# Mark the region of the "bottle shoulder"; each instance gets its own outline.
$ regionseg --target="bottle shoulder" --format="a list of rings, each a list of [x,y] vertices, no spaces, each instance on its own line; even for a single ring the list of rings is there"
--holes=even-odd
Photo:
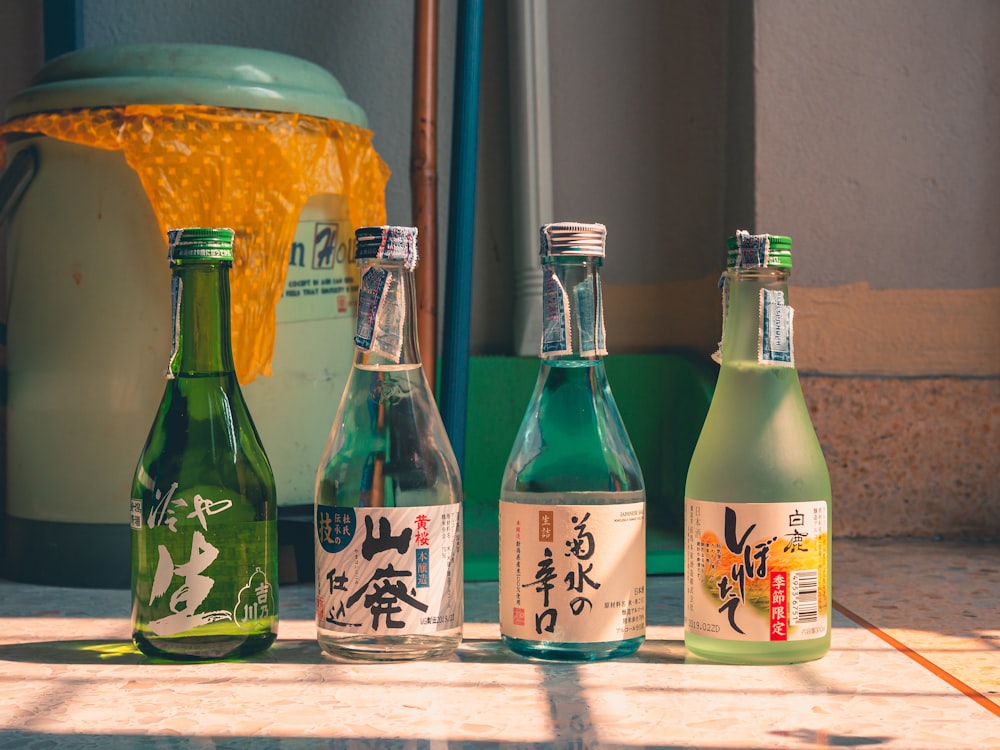
[[[156,477],[176,476],[183,483],[209,482],[219,485],[252,484],[273,495],[273,473],[263,445],[234,375],[207,377],[183,377],[168,379],[139,461],[138,471]]]
[[[641,469],[604,372],[603,363],[598,360],[591,363],[570,365],[543,363],[536,386],[514,442],[504,475],[503,486],[504,491],[546,492],[617,491],[638,491],[644,488]]]
[[[328,505],[347,507],[381,504],[392,506],[440,505],[461,502],[462,485],[457,462],[427,380],[420,365],[360,366],[356,364],[350,374],[318,471],[315,501]]]
[[[175,431],[183,429],[196,436],[205,433],[211,435],[221,430],[232,433],[250,429],[256,430],[253,419],[234,372],[219,374],[168,378],[158,410],[156,427]]]
[[[822,449],[810,417],[796,372],[793,368],[723,364],[711,404],[690,462],[685,494],[692,499],[734,502],[776,502],[830,498],[829,475]]]

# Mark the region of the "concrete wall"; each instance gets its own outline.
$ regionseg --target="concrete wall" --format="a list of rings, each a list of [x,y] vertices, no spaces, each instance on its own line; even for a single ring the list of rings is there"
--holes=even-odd
[[[757,4],[756,166],[757,221],[763,226],[785,226],[803,252],[793,278],[801,287],[803,365],[810,371],[841,374],[930,375],[995,375],[1000,373],[1000,271],[992,236],[1000,191],[1000,4],[986,0],[940,3],[933,0],[853,1],[808,5],[784,0],[765,0]]]
[[[713,282],[721,264],[721,240],[739,226],[793,236],[800,369],[815,374],[913,376],[996,376],[1000,371],[1000,271],[990,241],[991,215],[1000,200],[1000,5],[989,0],[798,3],[791,0],[759,0],[755,3],[628,3],[628,17],[606,2],[550,1],[556,214],[602,215],[609,225],[609,256],[606,269],[610,342],[630,350],[679,346],[706,353],[717,339],[718,308]]]
[[[0,59],[3,63],[0,67],[0,101],[5,102],[25,87],[42,63],[42,5],[40,0],[34,0],[27,2],[6,2],[0,5],[3,20],[0,24]]]
[[[719,326],[716,285],[722,237],[739,227],[792,235],[794,241],[793,304],[796,309],[796,353],[807,400],[829,463],[837,502],[836,533],[1000,536],[1000,269],[991,239],[1000,186],[1000,5],[990,0],[898,0],[803,3],[792,0],[690,4],[629,3],[629,16],[600,2],[550,2],[556,202],[558,211],[602,213],[610,227],[606,285],[609,339],[616,351],[680,347],[704,354],[714,346]]]
[[[609,345],[613,351],[647,351],[665,346],[685,348],[707,355],[715,348],[721,323],[716,281],[723,266],[725,237],[736,228],[725,226],[727,153],[726,148],[729,4],[721,0],[670,2],[631,0],[624,5],[593,0],[549,0],[550,17],[554,206],[556,219],[603,221],[608,227],[608,254],[604,270]]]
[[[992,238],[1000,187],[1000,5],[989,0],[890,0],[874,3],[852,0],[806,4],[783,0],[759,0],[755,5],[755,207],[758,226],[783,226],[795,239],[796,345],[807,377],[802,381],[828,461],[838,502],[839,533],[1000,536],[1000,380],[1000,270]]]

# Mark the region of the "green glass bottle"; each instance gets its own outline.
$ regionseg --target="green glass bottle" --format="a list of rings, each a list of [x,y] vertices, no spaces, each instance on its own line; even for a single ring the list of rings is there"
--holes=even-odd
[[[791,267],[791,238],[740,232],[729,240],[729,259],[723,281],[725,311],[717,388],[690,463],[686,484],[685,519],[685,644],[693,655],[727,663],[770,664],[798,662],[820,658],[829,650],[831,631],[831,489],[827,467],[802,394],[793,354],[793,311],[788,302],[788,278]]]
[[[233,363],[230,334],[229,270],[233,260],[233,230],[189,228],[169,231],[169,262],[172,270],[173,338],[165,391],[137,467],[131,501],[133,643],[146,655],[181,660],[217,659],[247,655],[267,648],[276,638],[278,618],[277,544],[275,484],[271,468],[239,387]]]
[[[645,493],[641,470],[607,380],[603,358],[606,353],[599,270],[605,254],[606,228],[601,224],[557,223],[541,227],[541,261],[543,269],[543,329],[539,375],[503,475],[499,507],[500,525],[499,563],[500,623],[503,642],[517,654],[550,660],[589,661],[627,655],[637,650],[645,636]]]
[[[463,629],[462,484],[456,460],[419,357],[414,274],[417,261],[417,229],[409,226],[364,227],[356,231],[356,259],[362,269],[355,342],[355,358],[317,475],[315,505],[317,640],[324,653],[343,659],[381,661],[427,658],[453,653],[461,641]]]

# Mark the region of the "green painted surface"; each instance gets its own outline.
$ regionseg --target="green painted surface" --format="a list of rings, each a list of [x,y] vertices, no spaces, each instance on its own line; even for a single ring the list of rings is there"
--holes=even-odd
[[[647,544],[647,572],[651,574],[680,574],[683,569],[683,494],[688,464],[710,403],[716,376],[712,363],[677,354],[614,355],[605,359],[609,380],[644,473],[648,505]],[[470,363],[469,415],[464,473],[465,505],[465,578],[470,581],[497,580],[497,519],[499,492],[503,470],[538,373],[537,358],[473,357]],[[93,542],[103,525],[50,524],[28,529],[17,519],[6,519],[6,554],[0,572],[15,580],[78,586],[128,587],[128,523],[107,526],[108,543]],[[279,507],[279,545],[287,556],[283,561],[282,581],[307,581],[313,578],[313,521],[312,506]],[[53,559],[51,550],[83,541],[83,565],[75,572],[47,567],[45,561]],[[49,525],[60,533],[47,543]]]
[[[612,355],[605,359],[608,378],[643,471],[647,494],[647,573],[652,574],[681,573],[683,569],[683,497],[688,464],[708,409],[716,379],[714,367],[685,354],[663,354]],[[497,506],[504,467],[535,383],[539,364],[536,358],[475,357],[470,360],[469,383],[469,409],[464,472],[465,506],[465,580],[497,580]]]

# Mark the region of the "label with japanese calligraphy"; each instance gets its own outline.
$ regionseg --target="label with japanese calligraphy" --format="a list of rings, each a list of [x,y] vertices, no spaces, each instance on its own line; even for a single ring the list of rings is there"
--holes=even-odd
[[[352,508],[318,505],[316,511],[317,624],[319,629],[353,635],[402,635],[431,634],[461,627],[463,615],[462,519],[460,503],[434,506]]]
[[[830,605],[828,507],[827,502],[728,504],[687,499],[685,506],[685,629],[695,634],[722,639],[746,641],[796,641],[825,637]]]
[[[155,489],[155,504],[144,507],[141,499],[131,499],[132,546],[137,567],[133,582],[136,611],[150,633],[163,637],[174,636],[192,631],[203,633],[209,625],[218,633],[232,624],[236,632],[256,632],[272,628],[277,616],[277,568],[272,546],[276,540],[276,521],[254,521],[252,507],[233,501],[229,496],[204,493],[185,493],[174,482],[169,487]]]
[[[505,492],[500,504],[500,627],[504,636],[527,640],[566,643],[596,643],[635,638],[645,635],[645,507],[643,491],[616,493],[572,493],[542,496],[556,500],[571,500],[576,494],[586,499],[587,504],[557,505],[526,502],[540,497],[538,493]]]

